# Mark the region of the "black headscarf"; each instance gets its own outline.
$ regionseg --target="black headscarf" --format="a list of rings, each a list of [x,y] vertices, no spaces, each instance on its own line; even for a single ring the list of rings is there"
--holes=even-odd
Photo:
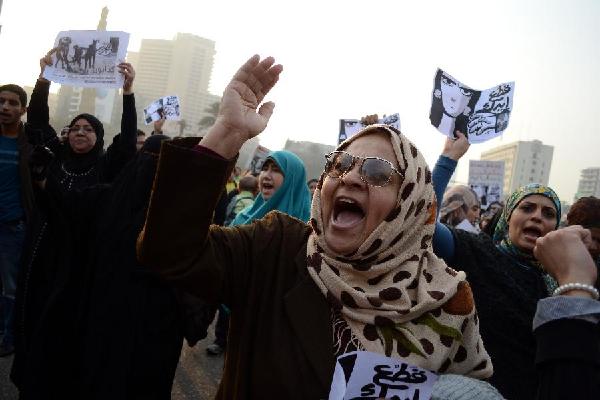
[[[94,146],[88,153],[78,153],[74,152],[70,145],[68,140],[65,141],[65,151],[63,165],[69,172],[76,173],[81,173],[86,171],[98,162],[99,157],[103,155],[104,141],[104,128],[102,122],[97,118],[90,114],[84,113],[75,117],[69,124],[69,128],[73,127],[78,120],[85,119],[94,129],[97,138]]]

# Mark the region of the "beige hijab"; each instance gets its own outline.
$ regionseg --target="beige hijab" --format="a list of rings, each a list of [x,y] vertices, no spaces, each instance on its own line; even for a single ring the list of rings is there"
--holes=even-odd
[[[322,176],[313,199],[310,223],[313,229],[307,248],[309,274],[334,308],[338,310],[364,348],[370,351],[401,358],[414,365],[441,373],[446,372],[485,378],[492,375],[492,365],[481,339],[472,294],[464,273],[453,270],[433,254],[432,240],[435,224],[436,206],[430,171],[423,157],[414,145],[398,131],[385,125],[372,125],[340,145],[338,149],[344,149],[352,142],[375,131],[384,131],[388,133],[400,170],[405,176],[398,193],[398,206],[373,232],[353,254],[343,255],[334,253],[325,243],[321,210],[321,196]]]

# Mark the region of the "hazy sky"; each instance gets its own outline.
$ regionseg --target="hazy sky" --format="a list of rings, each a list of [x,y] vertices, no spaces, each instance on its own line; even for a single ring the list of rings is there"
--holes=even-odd
[[[600,130],[598,126],[600,101],[600,2],[595,0],[433,1],[308,1],[298,2],[266,1],[135,1],[57,0],[44,2],[29,0],[5,0],[0,18],[2,29],[0,39],[3,61],[0,65],[0,81],[32,85],[39,71],[38,60],[52,45],[58,31],[73,29],[95,29],[102,6],[109,6],[108,30],[122,30],[132,33],[129,50],[137,51],[142,38],[171,38],[178,32],[188,32],[214,40],[217,49],[211,86],[212,93],[220,94],[234,71],[251,54],[272,55],[285,67],[279,83],[269,97],[278,104],[269,126],[260,142],[272,149],[281,148],[287,138],[332,144],[336,142],[339,118],[356,118],[369,113],[401,113],[402,130],[423,152],[430,163],[435,162],[445,139],[431,126],[428,118],[434,72],[440,67],[469,86],[484,89],[505,81],[516,81],[514,104],[510,125],[503,137],[471,147],[460,166],[459,179],[467,180],[468,159],[478,159],[481,151],[511,141],[538,139],[555,147],[550,182],[563,200],[572,201],[581,169],[600,165]]]

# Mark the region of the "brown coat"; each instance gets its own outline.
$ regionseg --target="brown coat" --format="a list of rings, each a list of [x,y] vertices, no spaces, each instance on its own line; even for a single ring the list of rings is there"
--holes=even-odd
[[[306,246],[310,228],[304,223],[279,212],[271,212],[265,218],[250,225],[233,228],[209,227],[213,210],[231,168],[232,163],[167,143],[163,147],[145,227],[138,240],[138,257],[141,262],[156,271],[166,280],[206,300],[226,304],[231,310],[228,346],[224,372],[217,399],[327,399],[335,364],[330,306],[306,271]]]

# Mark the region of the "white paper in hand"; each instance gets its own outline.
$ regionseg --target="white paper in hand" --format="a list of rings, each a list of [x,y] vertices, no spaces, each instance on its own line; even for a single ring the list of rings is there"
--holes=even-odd
[[[62,31],[57,35],[54,46],[58,50],[52,55],[53,65],[46,67],[43,74],[46,79],[63,84],[82,87],[111,88],[123,87],[124,78],[118,71],[117,65],[125,60],[129,38],[129,33],[117,31],[87,31]]]
[[[430,371],[411,365],[400,359],[387,357],[376,353],[361,351],[347,353],[338,357],[330,390],[329,400],[396,398],[404,400],[430,400],[434,384],[438,378],[436,374]]]

